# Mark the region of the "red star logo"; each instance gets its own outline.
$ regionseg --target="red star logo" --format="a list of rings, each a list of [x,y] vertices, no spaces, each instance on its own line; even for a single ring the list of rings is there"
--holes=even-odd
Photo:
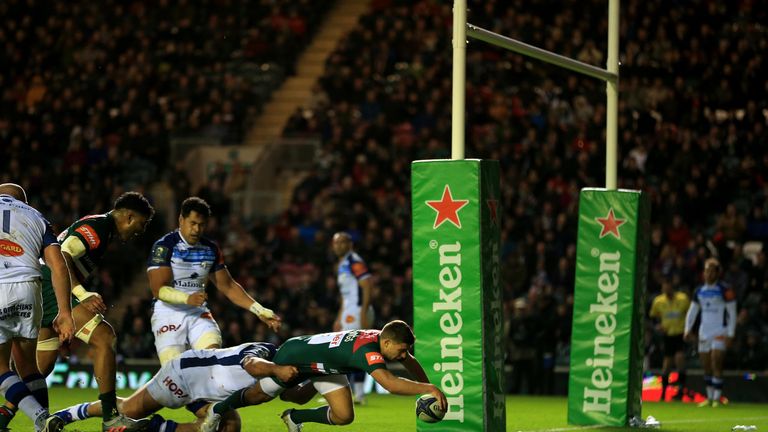
[[[446,221],[448,221],[458,228],[461,228],[461,223],[458,215],[458,211],[468,204],[470,200],[454,200],[451,193],[450,187],[446,184],[440,201],[426,201],[427,205],[434,209],[437,213],[435,221],[433,225],[433,229],[436,229]]]
[[[498,225],[497,208],[498,210],[498,200],[494,199],[490,199],[486,201],[490,211],[490,216],[491,220],[494,225]]]
[[[595,218],[596,221],[602,225],[602,229],[599,238],[602,238],[609,234],[611,234],[618,239],[620,239],[619,227],[625,223],[626,223],[626,219],[616,219],[614,213],[613,208],[610,208],[607,216],[603,218]]]

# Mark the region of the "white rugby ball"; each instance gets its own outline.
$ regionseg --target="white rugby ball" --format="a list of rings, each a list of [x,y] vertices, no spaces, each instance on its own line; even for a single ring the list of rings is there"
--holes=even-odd
[[[440,408],[438,400],[433,396],[429,394],[425,394],[416,399],[416,415],[419,420],[429,423],[434,423],[438,422],[444,418],[446,412]]]

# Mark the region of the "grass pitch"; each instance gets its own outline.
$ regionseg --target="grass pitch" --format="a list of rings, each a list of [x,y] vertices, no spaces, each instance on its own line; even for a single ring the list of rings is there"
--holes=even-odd
[[[662,423],[658,431],[727,432],[736,424],[756,425],[758,431],[768,431],[768,404],[747,404],[735,403],[717,408],[697,408],[694,404],[672,403],[644,403],[642,416],[652,415]],[[540,397],[508,396],[507,401],[507,431],[540,432],[561,432],[587,430],[616,431],[636,430],[629,428],[578,427],[568,425],[566,419],[566,399],[562,397]],[[356,419],[352,425],[341,427],[310,424],[305,426],[305,432],[322,431],[372,432],[387,431],[414,431],[416,423],[414,411],[415,397],[407,397],[387,395],[371,395],[366,406],[356,408]],[[263,405],[239,410],[243,423],[242,431],[285,432],[285,427],[279,418],[280,412],[293,405],[277,400]],[[95,389],[79,390],[53,388],[50,393],[52,410],[56,410],[87,400],[93,400],[98,396]],[[91,419],[67,425],[64,431],[100,431],[100,419]],[[10,425],[13,432],[34,432],[31,422],[20,412]],[[192,415],[185,410],[166,410],[160,412],[164,417],[183,422],[193,420]],[[308,407],[320,406],[313,401]],[[124,396],[130,393],[120,392]]]

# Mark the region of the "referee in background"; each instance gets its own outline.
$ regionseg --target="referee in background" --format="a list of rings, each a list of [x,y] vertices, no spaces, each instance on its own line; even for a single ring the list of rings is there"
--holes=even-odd
[[[675,290],[670,280],[665,278],[661,283],[662,293],[654,298],[649,315],[657,322],[656,329],[663,334],[662,352],[663,356],[661,401],[665,400],[666,392],[669,382],[669,375],[671,371],[673,359],[678,375],[678,391],[673,398],[681,400],[683,395],[686,381],[685,358],[685,345],[683,337],[686,313],[690,304],[689,296],[683,292]]]

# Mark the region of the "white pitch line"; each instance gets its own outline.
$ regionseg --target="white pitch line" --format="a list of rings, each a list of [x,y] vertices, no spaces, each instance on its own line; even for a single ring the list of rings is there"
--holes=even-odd
[[[662,427],[666,424],[680,424],[722,422],[741,422],[759,420],[768,420],[768,416],[760,416],[758,417],[749,417],[706,419],[676,420],[672,420],[666,421],[660,420]],[[593,425],[591,426],[582,426],[561,428],[526,430],[519,430],[515,432],[561,432],[583,430],[607,428],[613,426],[597,425]]]

